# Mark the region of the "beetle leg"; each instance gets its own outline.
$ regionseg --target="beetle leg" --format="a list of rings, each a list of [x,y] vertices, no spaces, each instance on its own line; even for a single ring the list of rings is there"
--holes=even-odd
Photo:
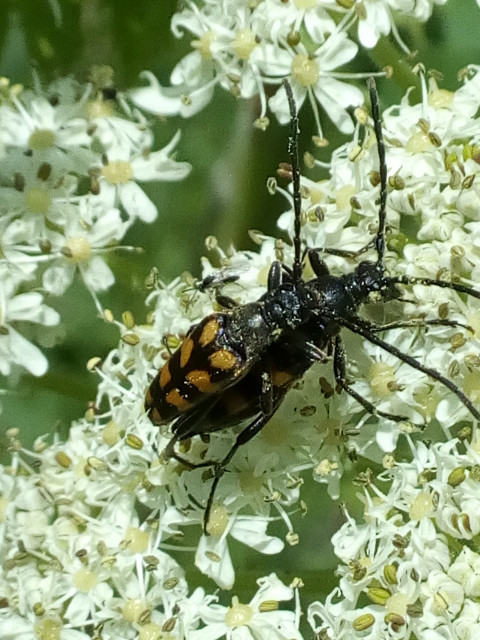
[[[330,275],[330,273],[326,264],[319,256],[319,251],[315,249],[310,249],[305,252],[307,253],[311,268],[317,277],[322,277]]]
[[[222,307],[226,309],[231,310],[239,306],[239,303],[238,303],[232,298],[228,296],[223,295],[217,292],[215,297],[215,301]]]
[[[368,412],[373,415],[380,416],[396,422],[402,422],[410,420],[407,417],[389,413],[378,410],[375,405],[367,400],[350,386],[346,379],[346,363],[344,347],[340,336],[337,336],[335,341],[334,354],[334,373],[337,384],[347,393],[352,397]]]
[[[284,394],[280,394],[280,397],[276,399],[275,405],[270,415],[261,413],[243,429],[237,437],[235,442],[226,455],[222,460],[214,465],[214,477],[207,502],[204,515],[204,533],[209,536],[208,527],[210,515],[217,486],[221,478],[225,472],[227,466],[235,454],[239,447],[245,444],[261,431],[261,430],[268,422],[275,412],[284,396]]]
[[[269,370],[265,370],[261,376],[262,383],[260,399],[260,403],[262,414],[268,416],[272,415],[273,405],[273,386],[271,373]]]
[[[279,287],[282,283],[282,273],[283,267],[282,263],[278,261],[274,261],[271,265],[268,274],[268,278],[267,283],[268,291],[271,291]]]
[[[306,342],[303,346],[302,350],[304,355],[306,355],[312,364],[316,362],[321,362],[323,363],[329,361],[329,355],[313,343],[311,342]]]
[[[176,452],[175,447],[177,442],[183,441],[189,438],[202,433],[201,428],[199,431],[199,423],[217,402],[208,402],[196,410],[180,417],[174,423],[172,428],[173,434],[166,446],[164,450],[165,457],[168,459],[173,458],[185,466],[190,469],[215,465],[216,461],[205,461],[198,463],[190,461]]]

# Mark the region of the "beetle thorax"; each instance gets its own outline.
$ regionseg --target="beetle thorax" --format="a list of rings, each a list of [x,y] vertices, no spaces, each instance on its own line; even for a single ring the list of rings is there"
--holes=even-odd
[[[263,299],[264,309],[264,317],[272,330],[276,330],[294,329],[308,320],[311,314],[309,301],[306,289],[303,284],[297,285],[289,283],[282,285],[276,289],[266,294]]]

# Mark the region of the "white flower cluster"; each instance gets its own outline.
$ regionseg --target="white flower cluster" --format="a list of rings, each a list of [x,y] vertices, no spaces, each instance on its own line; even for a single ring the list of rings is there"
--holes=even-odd
[[[187,0],[184,9],[172,17],[172,32],[178,38],[189,32],[193,50],[178,63],[171,74],[171,87],[162,87],[151,72],[143,74],[150,86],[131,92],[134,102],[148,111],[165,115],[180,114],[185,117],[193,115],[210,102],[216,84],[238,97],[249,99],[258,94],[262,107],[257,126],[264,127],[269,123],[266,117],[268,85],[281,86],[268,101],[270,109],[282,123],[288,122],[289,112],[282,80],[289,77],[298,107],[308,98],[316,120],[319,139],[323,138],[318,109],[319,104],[342,133],[352,133],[354,125],[346,108],[362,104],[363,98],[360,89],[343,81],[372,75],[371,71],[364,74],[342,72],[337,69],[355,58],[359,47],[348,35],[357,26],[357,37],[362,47],[373,48],[381,36],[392,33],[404,51],[408,54],[408,48],[401,40],[395,25],[396,16],[407,16],[414,20],[426,21],[430,17],[433,4],[444,4],[447,0],[424,0],[413,2],[402,0],[370,0],[366,2],[344,0],[336,2],[316,0]]]
[[[71,80],[60,80],[46,89],[24,90],[3,80],[0,93],[0,374],[9,375],[13,365],[21,365],[34,375],[44,374],[48,364],[44,355],[11,325],[19,322],[52,325],[59,323],[59,314],[45,304],[44,294],[61,296],[71,283],[75,272],[79,272],[99,308],[96,293],[107,289],[114,283],[114,276],[104,259],[105,254],[116,247],[137,217],[145,222],[154,221],[158,211],[137,183],[152,180],[181,180],[190,170],[189,164],[176,162],[169,157],[178,140],[178,135],[162,150],[152,151],[154,141],[152,132],[144,118],[119,97],[118,101],[107,98],[113,90],[95,90],[93,85],[82,86]],[[105,71],[100,68],[97,75],[105,77]]]
[[[182,569],[169,553],[192,548],[184,541],[199,536],[194,563],[223,589],[233,587],[235,575],[228,547],[234,540],[270,556],[299,541],[290,517],[301,506],[302,473],[308,470],[336,496],[344,467],[351,463],[346,448],[373,460],[390,459],[393,479],[391,493],[366,497],[370,521],[363,529],[350,522],[336,537],[337,552],[350,566],[341,579],[343,600],[310,607],[310,620],[321,637],[351,637],[372,627],[385,636],[441,623],[446,628],[460,610],[475,615],[474,557],[462,543],[477,536],[477,439],[460,457],[452,443],[431,448],[412,443],[413,464],[395,464],[393,454],[398,436],[430,425],[448,431],[460,423],[467,433],[475,433],[471,413],[454,390],[354,335],[344,335],[349,365],[348,374],[359,394],[381,410],[409,417],[401,425],[372,417],[351,397],[336,392],[331,363],[315,366],[291,391],[268,425],[235,455],[217,490],[206,537],[200,533],[212,479],[207,468],[189,469],[160,455],[171,435],[169,427],[155,428],[144,411],[144,394],[150,380],[188,329],[215,308],[214,291],[200,290],[184,276],[167,286],[152,279],[150,322],[139,325],[129,312],[118,323],[121,342],[105,359],[90,362],[101,377],[96,401],[71,430],[68,442],[37,442],[34,452],[25,452],[11,433],[14,464],[1,475],[0,635],[11,638],[23,628],[25,636],[79,640],[101,634],[104,639],[161,637],[200,640],[224,637],[235,640],[300,638],[298,593],[302,576],[286,588],[273,574],[259,582],[258,592],[247,605],[234,596],[228,609],[200,590],[189,593]],[[480,72],[474,66],[465,71],[463,87],[450,93],[432,83],[420,104],[410,106],[408,98],[383,114],[389,179],[386,267],[391,275],[427,276],[471,284],[480,279],[479,179],[480,171]],[[368,305],[364,316],[383,326],[382,339],[444,375],[476,404],[480,397],[480,300],[436,286],[405,287],[405,299]],[[352,142],[333,153],[330,179],[317,183],[302,179],[303,237],[308,246],[356,249],[369,243],[378,226],[378,154],[368,114],[360,109]],[[210,244],[228,274],[239,273],[239,280],[227,282],[221,292],[242,303],[259,298],[265,291],[269,267],[278,257],[292,264],[291,244],[261,237],[260,252],[224,252]],[[233,428],[181,443],[189,460],[222,459],[238,432]],[[331,273],[352,271],[351,259],[325,254]],[[445,555],[445,539],[437,534],[433,522],[460,546],[454,562]],[[356,600],[361,589],[377,598],[375,607],[359,610]],[[285,540],[267,533],[272,519],[284,522]],[[281,228],[292,230],[291,196],[284,190],[290,209],[281,217]],[[279,603],[296,597],[293,613]],[[449,572],[445,594],[439,581]],[[216,273],[206,260],[204,274]],[[378,611],[390,597],[388,610]]]
[[[411,638],[475,640],[480,634],[480,548],[477,541],[480,528],[480,432],[476,430],[471,444],[457,440],[429,446],[411,443],[412,462],[390,462],[391,469],[380,476],[378,482],[369,484],[359,496],[364,505],[364,522],[358,525],[352,518],[335,534],[332,540],[335,552],[342,562],[338,570],[340,583],[324,604],[316,603],[309,607],[309,621],[319,637],[333,639],[358,637],[375,640]],[[381,480],[390,482],[388,490],[381,492]]]
[[[291,600],[297,591],[297,585],[286,586],[273,574],[258,580],[258,590],[247,605],[234,596],[229,607],[217,603],[218,597],[198,588],[189,595],[183,567],[167,553],[182,547],[177,526],[183,524],[181,514],[167,507],[166,476],[138,436],[132,433],[120,438],[119,426],[110,421],[101,428],[92,419],[73,427],[68,442],[47,447],[39,440],[35,451],[26,456],[15,455],[12,468],[0,470],[0,534],[2,540],[0,582],[0,635],[1,639],[86,640],[99,635],[106,640],[148,640],[153,638],[207,640],[225,637],[238,640],[260,638],[302,640],[298,630],[299,611],[298,598],[295,611],[280,609],[280,602]],[[12,448],[17,445],[11,432]],[[243,533],[255,530],[252,524]]]

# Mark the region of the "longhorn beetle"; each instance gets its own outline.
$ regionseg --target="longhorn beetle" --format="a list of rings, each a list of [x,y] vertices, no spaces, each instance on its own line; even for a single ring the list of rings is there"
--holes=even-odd
[[[379,332],[386,329],[359,316],[360,306],[372,299],[385,302],[401,298],[403,285],[419,284],[439,287],[480,298],[480,292],[460,284],[434,279],[403,276],[389,277],[384,267],[387,185],[387,169],[376,87],[372,78],[368,82],[379,159],[380,185],[377,233],[367,245],[355,252],[329,248],[323,252],[355,259],[372,248],[377,259],[361,261],[352,272],[339,276],[333,276],[320,256],[321,250],[310,247],[302,252],[300,175],[298,152],[298,118],[290,83],[284,82],[291,115],[291,128],[288,145],[293,186],[294,226],[292,267],[276,260],[269,269],[267,291],[255,302],[239,305],[225,296],[220,296],[224,311],[213,313],[191,327],[180,346],[161,367],[146,393],[145,407],[152,422],[159,425],[172,421],[172,436],[165,450],[166,457],[175,459],[190,468],[212,466],[213,480],[204,515],[204,530],[206,534],[216,488],[235,452],[257,434],[274,415],[290,387],[316,362],[323,362],[331,357],[337,386],[356,400],[367,412],[396,422],[405,421],[406,417],[380,411],[349,384],[346,377],[346,361],[341,331],[344,327],[445,386],[460,400],[476,420],[480,420],[480,412],[462,390],[446,377],[379,337]],[[222,460],[193,462],[176,453],[175,445],[194,436],[207,434],[243,423],[233,445]],[[303,280],[303,261],[307,256],[315,275],[311,280]],[[425,320],[423,324],[458,326],[453,320]],[[411,320],[395,322],[396,327],[411,326]]]

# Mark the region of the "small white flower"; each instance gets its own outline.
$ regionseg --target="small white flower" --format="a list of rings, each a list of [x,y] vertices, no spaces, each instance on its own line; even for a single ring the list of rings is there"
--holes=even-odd
[[[428,617],[429,613],[433,619],[440,617],[446,614],[454,619],[463,606],[464,596],[463,588],[453,580],[446,576],[444,572],[435,571],[431,572],[423,586],[423,595],[426,599],[425,606],[425,612]]]
[[[451,578],[463,586],[466,596],[477,599],[480,595],[480,554],[465,547],[450,567],[448,573]]]
[[[214,85],[218,84],[238,97],[249,98],[259,94],[261,105],[260,119],[265,120],[267,96],[265,85],[279,84],[282,78],[292,78],[297,102],[301,105],[308,91],[320,134],[321,130],[315,99],[319,102],[336,125],[344,132],[352,132],[353,126],[345,108],[363,103],[360,90],[336,79],[350,76],[334,71],[337,67],[348,62],[356,55],[358,48],[345,34],[321,4],[308,2],[285,3],[278,0],[266,0],[251,7],[239,7],[228,2],[216,3],[207,2],[199,6],[190,3],[182,12],[175,14],[172,20],[172,31],[179,38],[187,30],[194,38],[191,42],[194,51],[186,55],[176,66],[171,75],[171,87],[162,87],[150,72],[143,73],[150,86],[136,90],[130,95],[135,104],[153,113],[167,115],[180,114],[188,118],[206,105],[212,98]],[[269,100],[270,107],[282,123],[288,121],[288,110],[282,89],[277,95]]]
[[[265,518],[245,517],[238,516],[230,518],[228,525],[221,535],[217,535],[224,526],[220,522],[225,519],[225,509],[220,505],[214,505],[207,530],[215,535],[202,536],[197,549],[195,559],[196,566],[206,575],[213,579],[221,589],[231,589],[234,584],[235,575],[227,544],[227,535],[263,554],[272,555],[280,553],[285,544],[278,538],[267,535],[266,531],[268,523]]]
[[[210,101],[213,95],[214,85],[210,82],[211,78],[207,78],[206,84],[197,88],[193,88],[185,84],[178,85],[170,87],[163,87],[152,73],[148,71],[143,71],[140,77],[148,82],[148,86],[136,89],[131,92],[132,101],[140,108],[146,111],[157,115],[170,116],[179,114],[183,117],[191,117],[206,106]],[[185,65],[191,60],[186,58],[183,63]]]
[[[307,96],[311,102],[318,101],[329,117],[343,133],[353,133],[354,125],[350,116],[346,111],[346,107],[357,106],[363,103],[363,96],[360,90],[337,79],[343,76],[334,70],[351,60],[357,53],[358,47],[342,31],[330,35],[326,41],[312,53],[298,46],[298,52],[280,50],[273,45],[265,45],[260,51],[253,53],[260,68],[267,77],[274,78],[291,77],[294,98],[299,110]],[[281,123],[287,123],[290,118],[285,90],[283,85],[269,101],[269,106]],[[322,137],[322,129],[318,120],[318,133]]]
[[[252,18],[252,23],[262,39],[267,38],[279,46],[290,35],[301,32],[304,27],[314,43],[318,45],[324,41],[326,34],[334,32],[336,26],[334,20],[322,3],[315,0],[297,0],[291,3],[286,3],[281,0],[265,0],[257,5]]]
[[[379,39],[382,35],[388,35],[391,30],[393,19],[388,4],[385,0],[370,0],[369,2],[363,3],[364,15],[361,15],[358,20],[358,37],[362,45],[368,48],[373,48],[377,43]]]
[[[37,292],[17,293],[15,284],[4,265],[0,270],[0,324],[2,328],[0,332],[0,372],[4,375],[9,375],[13,365],[20,365],[34,375],[39,376],[43,375],[48,367],[48,361],[40,350],[19,333],[14,327],[19,322],[41,324],[47,326],[57,325],[60,319],[58,313],[44,304],[42,295]]]
[[[136,181],[142,182],[155,180],[166,181],[174,181],[183,179],[190,171],[190,164],[173,161],[169,156],[181,137],[178,131],[168,145],[161,150],[149,153],[146,157],[142,148],[134,151],[127,147],[116,147],[108,150],[106,157],[106,163],[100,169],[99,178],[100,192],[97,197],[107,209],[122,205],[131,220],[138,218],[145,222],[151,222],[157,217],[157,209]]]
[[[124,236],[128,224],[122,220],[118,209],[105,210],[91,220],[87,227],[88,210],[94,208],[89,201],[82,200],[74,216],[69,216],[62,233],[51,232],[49,236],[52,260],[43,275],[43,284],[46,290],[55,295],[62,295],[71,283],[76,272],[78,270],[88,289],[94,292],[106,290],[114,283],[114,275],[101,256],[104,251],[118,242]]]
[[[453,630],[457,637],[463,640],[475,640],[480,632],[480,606],[477,601],[466,600],[461,611],[452,625]]]
[[[279,603],[293,598],[293,590],[282,583],[274,574],[258,580],[259,588],[249,604],[242,604],[237,596],[233,596],[231,606],[227,607],[217,604],[211,604],[200,609],[200,615],[205,626],[201,629],[193,632],[190,636],[192,640],[215,640],[224,636],[229,640],[254,640],[258,638],[268,638],[272,640],[283,640],[287,638],[294,640],[301,640],[301,636],[295,623],[296,614],[294,612],[271,607],[270,610],[262,610],[262,603],[270,602]]]
[[[46,152],[53,147],[65,150],[72,150],[80,146],[89,146],[90,138],[87,130],[88,126],[86,119],[81,117],[82,113],[83,102],[88,95],[88,90],[78,103],[60,104],[55,108],[46,97],[28,92],[23,93],[18,97],[12,94],[12,105],[0,105],[0,135],[5,145],[41,152]]]

